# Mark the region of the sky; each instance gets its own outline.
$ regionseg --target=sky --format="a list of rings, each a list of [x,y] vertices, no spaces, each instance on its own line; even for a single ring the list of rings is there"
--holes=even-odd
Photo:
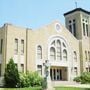
[[[53,22],[53,21],[58,20],[64,25],[65,24],[65,20],[63,15],[64,13],[74,9],[76,8],[76,6],[75,2],[77,2],[77,5],[78,9],[79,7],[87,10],[90,11],[90,0],[0,0],[0,27],[3,26],[4,23],[9,23],[19,26],[27,28],[30,28],[35,29],[43,26]]]

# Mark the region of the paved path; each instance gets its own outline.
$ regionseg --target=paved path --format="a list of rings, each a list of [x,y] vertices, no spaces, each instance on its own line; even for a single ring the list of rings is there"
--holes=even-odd
[[[86,88],[90,88],[90,84],[77,84],[75,85],[65,85],[63,86],[75,87]]]
[[[53,82],[53,84],[51,84],[55,87],[62,86],[66,87],[64,86],[69,87],[75,87],[86,88],[90,88],[90,84],[82,84],[74,82],[65,81],[62,81],[58,82]]]

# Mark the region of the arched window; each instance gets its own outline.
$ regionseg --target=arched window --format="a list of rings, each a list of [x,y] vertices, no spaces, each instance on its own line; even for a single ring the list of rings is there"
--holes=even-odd
[[[51,45],[55,46],[55,39],[51,44]]]
[[[65,48],[63,51],[63,59],[66,60],[67,60],[67,52]]]
[[[77,61],[77,55],[75,50],[74,53],[74,61]]]
[[[55,60],[56,59],[55,56],[56,58],[55,53],[55,49],[56,48],[52,47],[50,49],[50,58],[51,60]]]
[[[67,56],[68,54],[67,49],[68,51],[67,46],[67,45],[65,41],[61,38],[56,38],[50,43],[49,48],[50,46],[49,52],[50,50],[49,57],[50,55],[50,60],[55,60],[60,61],[58,60],[63,60],[63,57],[66,61],[67,60]],[[63,56],[63,54],[64,54],[64,55]]]
[[[42,47],[39,45],[37,48],[37,59],[42,59]]]
[[[64,44],[63,42],[63,47],[66,48],[65,42]]]
[[[61,44],[60,40],[57,40],[57,60],[61,60]]]

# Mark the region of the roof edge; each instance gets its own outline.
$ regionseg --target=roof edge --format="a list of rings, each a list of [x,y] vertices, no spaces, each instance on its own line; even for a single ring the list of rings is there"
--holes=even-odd
[[[80,8],[76,8],[76,9],[69,11],[65,13],[64,12],[64,16],[65,16],[72,13],[76,11],[81,11],[85,13],[90,14],[90,12],[84,9]]]

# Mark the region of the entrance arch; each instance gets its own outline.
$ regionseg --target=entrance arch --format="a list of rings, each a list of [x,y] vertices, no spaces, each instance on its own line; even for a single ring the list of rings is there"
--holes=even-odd
[[[50,62],[54,62],[54,65],[51,64],[50,70],[50,74],[51,80],[56,81],[67,81],[68,79],[68,75],[70,72],[70,70],[68,70],[68,65],[64,64],[67,63],[69,61],[68,54],[69,56],[68,48],[69,50],[68,45],[65,39],[59,36],[54,36],[56,37],[52,37],[49,42],[48,51],[48,60],[49,58]],[[57,64],[58,61],[58,66]],[[60,66],[59,64],[60,62]]]

